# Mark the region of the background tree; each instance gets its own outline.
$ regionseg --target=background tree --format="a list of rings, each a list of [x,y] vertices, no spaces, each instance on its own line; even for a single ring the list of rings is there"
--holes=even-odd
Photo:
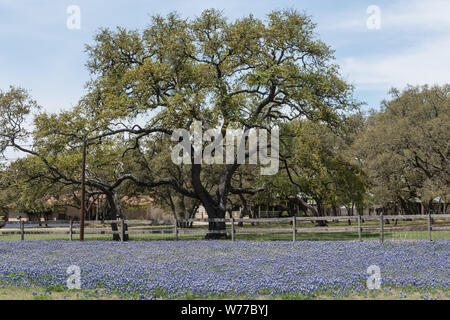
[[[346,156],[346,151],[352,143],[352,122],[348,121],[345,128],[330,128],[326,124],[307,120],[301,120],[285,125],[281,150],[282,150],[283,172],[271,180],[278,193],[285,194],[284,197],[293,196],[305,210],[316,216],[326,216],[326,209],[331,209],[331,214],[337,215],[337,209],[343,205],[350,209],[355,205],[362,206],[366,191],[366,181],[364,173],[356,164],[352,164]],[[314,202],[315,206],[310,205],[310,199]]]
[[[4,128],[0,133],[0,144],[2,153],[8,146],[27,154],[29,161],[39,161],[38,171],[28,175],[28,182],[33,181],[33,184],[27,183],[22,186],[30,188],[23,196],[27,197],[44,192],[44,185],[42,181],[50,182],[51,189],[65,187],[58,193],[66,192],[65,197],[74,199],[79,202],[78,191],[81,184],[81,149],[83,139],[93,131],[89,118],[83,115],[78,108],[56,114],[41,113],[34,116],[32,124],[27,123],[27,117],[37,110],[36,104],[23,89],[12,88],[0,96],[0,110],[3,111],[1,119]],[[123,182],[127,180],[127,176],[123,172],[123,159],[122,154],[126,147],[119,135],[114,137],[107,136],[100,140],[96,137],[94,142],[90,138],[88,145],[90,150],[87,163],[87,175],[86,184],[88,188],[88,198],[93,195],[104,194],[108,202],[110,215],[110,219],[114,220],[123,215],[117,191]],[[30,148],[21,142],[31,140],[34,146]],[[112,223],[112,230],[117,232],[117,223]],[[39,208],[36,197],[33,202],[34,207]],[[33,169],[29,162],[23,169]],[[114,239],[119,240],[118,234],[114,234]],[[24,174],[28,170],[23,170]]]
[[[449,200],[450,165],[449,158],[450,132],[449,128],[450,100],[450,85],[428,87],[426,86],[417,87],[409,86],[402,91],[391,89],[391,99],[383,102],[381,111],[372,115],[368,119],[363,133],[359,136],[354,145],[355,155],[369,176],[371,183],[371,191],[379,204],[393,206],[394,212],[413,213],[419,214],[420,210],[416,205],[419,199],[427,210],[432,204],[433,199],[438,198],[445,203]]]

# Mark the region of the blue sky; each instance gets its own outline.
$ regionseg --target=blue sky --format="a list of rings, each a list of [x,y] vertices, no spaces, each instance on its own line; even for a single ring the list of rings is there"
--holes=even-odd
[[[30,90],[32,95],[45,110],[52,112],[72,107],[84,93],[84,85],[89,77],[85,64],[87,56],[84,52],[84,45],[91,42],[98,28],[120,26],[132,29],[144,29],[152,14],[164,14],[175,11],[186,17],[192,17],[200,14],[202,10],[209,8],[221,9],[230,20],[252,13],[261,19],[273,9],[293,8],[306,11],[317,24],[317,31],[320,38],[336,50],[335,55],[343,76],[356,87],[355,96],[368,104],[365,108],[378,108],[381,100],[385,98],[390,87],[402,88],[407,84],[440,84],[448,82],[450,69],[450,0],[342,0],[338,1],[324,0],[308,0],[246,1],[242,0],[210,1],[202,0],[180,1],[130,0],[126,1],[108,0],[0,0],[0,89],[5,90],[11,85],[17,85]],[[66,11],[69,5],[76,5],[80,7],[81,29],[69,30],[65,24],[70,15]],[[366,22],[370,15],[366,9],[373,4],[380,8],[381,29],[368,29]]]

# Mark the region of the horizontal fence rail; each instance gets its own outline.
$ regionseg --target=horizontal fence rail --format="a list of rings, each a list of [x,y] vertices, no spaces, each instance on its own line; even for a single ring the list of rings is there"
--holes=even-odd
[[[433,219],[450,219],[450,214],[434,214],[430,215],[390,215],[368,216],[337,216],[313,217],[251,218],[182,219],[156,220],[130,220],[126,219],[116,220],[107,220],[85,221],[84,234],[99,234],[118,235],[123,242],[125,235],[150,234],[174,234],[174,239],[178,240],[179,234],[224,234],[229,235],[234,242],[236,234],[292,233],[292,241],[295,242],[297,233],[329,233],[354,232],[358,234],[358,238],[361,242],[363,232],[379,233],[380,243],[384,241],[385,234],[391,232],[426,232],[428,240],[432,240],[431,231],[439,231],[443,232],[450,231],[450,226],[433,226]],[[53,221],[21,221],[6,222],[6,228],[0,231],[0,235],[20,235],[22,240],[28,235],[55,235],[60,234],[69,235],[69,239],[73,241],[73,235],[80,233],[80,222],[63,220]],[[297,226],[302,222],[341,222],[343,221],[356,222],[356,225],[330,227],[326,226],[314,227]],[[190,224],[198,223],[206,227],[208,223],[216,223],[218,222],[226,223],[226,230],[209,230],[205,228],[193,228],[181,227]],[[394,225],[393,221],[412,221],[415,220],[425,220],[424,225],[400,226]],[[289,226],[264,227],[253,227],[262,224],[275,224],[289,224]],[[55,230],[26,230],[46,225],[51,226]],[[367,221],[379,221],[373,225],[361,225]],[[115,230],[105,230],[105,226],[116,225]],[[252,227],[242,227],[243,224],[252,224]],[[128,226],[136,226],[131,231]],[[139,229],[137,228],[150,228],[151,229]],[[389,224],[385,223],[390,220]]]

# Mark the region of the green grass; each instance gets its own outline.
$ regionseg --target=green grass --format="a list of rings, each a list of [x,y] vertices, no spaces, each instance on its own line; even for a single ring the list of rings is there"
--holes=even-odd
[[[107,295],[103,294],[101,290],[95,292],[95,290],[47,290],[46,288],[38,287],[0,287],[0,300],[115,300],[120,298],[116,295]]]
[[[252,296],[218,295],[200,296],[187,292],[179,298],[182,299],[194,300],[199,299],[218,300],[225,299],[236,300],[247,299],[258,300],[262,299],[279,300],[331,300],[333,299],[342,300],[421,300],[427,298],[432,298],[442,300],[449,300],[450,296],[448,290],[436,289],[431,292],[421,292],[415,288],[403,289],[405,290],[395,289],[383,288],[379,290],[369,291],[367,293],[357,294],[356,293],[341,297],[333,297],[330,292],[325,291],[317,294],[313,297],[309,296],[305,296],[297,293],[290,293],[279,295],[269,296],[264,295]],[[121,297],[116,294],[110,295],[104,294],[101,290],[71,290],[62,290],[52,291],[39,287],[0,287],[0,300],[107,300],[128,299],[131,297]],[[157,293],[157,299],[167,299],[167,296],[162,295],[162,291]]]
[[[314,241],[350,241],[358,240],[358,232],[323,232],[321,233],[297,233],[296,240],[299,241],[305,240]],[[292,233],[237,233],[234,240],[259,241],[292,241]],[[401,241],[402,240],[427,240],[427,232],[417,231],[409,231],[407,232],[387,232],[383,235],[386,241],[393,240]],[[172,240],[174,240],[174,234],[131,234],[129,240],[133,241]],[[25,240],[69,240],[68,235],[60,234],[25,234]],[[112,235],[104,234],[85,234],[85,240],[101,240],[105,241],[112,240]],[[446,231],[432,231],[432,240],[450,240],[450,232]],[[200,233],[198,234],[178,234],[178,240],[200,240],[204,239],[204,234]],[[379,240],[379,232],[362,232],[362,241],[373,240]],[[20,240],[20,235],[0,235],[0,241],[16,241]],[[73,235],[73,241],[79,240],[79,235]]]

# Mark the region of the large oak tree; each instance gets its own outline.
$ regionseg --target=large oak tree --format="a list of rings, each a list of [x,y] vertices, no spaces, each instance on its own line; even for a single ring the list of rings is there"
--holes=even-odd
[[[86,47],[89,55],[88,66],[93,78],[89,84],[89,93],[81,103],[91,114],[98,126],[96,135],[126,132],[137,140],[143,139],[156,132],[169,135],[177,128],[189,129],[194,120],[201,121],[204,129],[219,128],[223,134],[227,128],[242,129],[245,136],[253,128],[266,128],[269,132],[280,123],[306,117],[314,121],[321,121],[331,125],[338,125],[345,112],[355,106],[351,96],[352,87],[342,80],[333,61],[333,51],[316,37],[314,24],[309,17],[294,11],[273,11],[263,20],[250,16],[230,22],[217,10],[206,10],[198,18],[184,19],[173,13],[166,17],[154,16],[148,27],[142,32],[120,28],[114,31],[103,29],[96,35],[94,44]],[[224,164],[216,171],[218,184],[211,190],[206,189],[202,175],[205,169],[205,164],[190,164],[189,186],[185,187],[173,176],[165,177],[165,183],[184,196],[198,199],[205,208],[210,218],[224,218],[229,195],[251,191],[233,186],[232,178],[240,166],[236,158],[233,163]],[[210,223],[210,230],[225,230],[225,223]],[[153,181],[143,181],[130,176],[132,180],[141,185],[152,185]]]

